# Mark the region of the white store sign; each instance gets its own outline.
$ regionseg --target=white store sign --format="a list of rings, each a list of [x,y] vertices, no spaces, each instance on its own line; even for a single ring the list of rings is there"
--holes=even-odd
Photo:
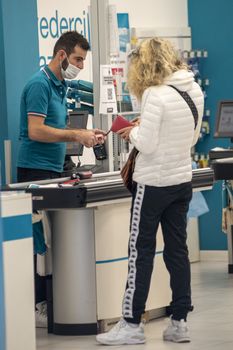
[[[43,0],[37,0],[38,24],[39,50],[39,66],[41,67],[50,62],[52,56],[55,43],[62,33],[72,30],[76,30],[86,38],[91,45],[90,38],[90,23],[89,12],[90,0],[49,0],[51,1]],[[80,73],[79,78],[85,80],[92,81],[92,73],[91,52],[89,52],[85,63],[84,70]]]

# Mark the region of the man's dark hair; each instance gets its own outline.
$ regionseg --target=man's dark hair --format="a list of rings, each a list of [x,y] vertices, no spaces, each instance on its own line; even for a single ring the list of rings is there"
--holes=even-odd
[[[54,47],[53,54],[54,58],[58,51],[62,49],[66,52],[68,56],[74,51],[75,46],[78,46],[84,50],[87,51],[91,48],[86,38],[82,35],[76,31],[68,31],[61,35],[59,39],[57,41]]]

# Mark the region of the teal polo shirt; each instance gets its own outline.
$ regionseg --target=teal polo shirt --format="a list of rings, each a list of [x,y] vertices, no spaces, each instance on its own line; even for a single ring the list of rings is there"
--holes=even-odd
[[[59,173],[63,171],[63,167],[66,149],[66,144],[63,142],[49,143],[30,140],[28,136],[28,115],[38,116],[44,118],[44,124],[54,128],[65,129],[67,120],[66,93],[67,88],[65,80],[59,81],[47,65],[45,67],[34,75],[32,77],[26,85],[22,94],[20,108],[20,145],[17,166],[19,167],[54,171]]]

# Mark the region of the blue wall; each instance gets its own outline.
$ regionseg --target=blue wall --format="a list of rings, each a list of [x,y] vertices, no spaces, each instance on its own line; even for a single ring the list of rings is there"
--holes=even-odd
[[[233,99],[233,23],[232,19],[233,9],[233,1],[205,0],[188,0],[188,8],[189,22],[192,32],[192,47],[195,49],[205,49],[209,52],[206,60],[204,70],[205,77],[210,79],[210,85],[207,90],[208,96],[206,103],[211,112],[210,121],[211,134],[203,142],[199,142],[197,150],[207,154],[209,150],[217,146],[228,147],[230,143],[225,139],[214,139],[213,136],[215,125],[215,118],[218,101],[224,99]],[[227,242],[226,237],[221,230],[221,182],[215,184],[213,191],[204,193],[210,208],[210,213],[204,215],[200,219],[200,241],[202,250],[223,250],[227,249]]]
[[[3,33],[2,12],[2,0],[0,0],[0,55],[1,59],[0,70],[0,158],[1,162],[0,169],[0,173],[3,183],[5,180],[5,175],[3,171],[1,171],[1,167],[3,167],[4,161],[4,146],[3,141],[6,137],[4,136],[8,135],[7,125],[6,114],[7,116],[6,109],[6,102],[5,81],[5,69],[4,50]]]
[[[4,293],[3,274],[3,245],[2,247],[3,241],[2,221],[1,212],[1,197],[0,199],[0,350],[6,349],[5,348],[5,326],[4,307]],[[1,179],[0,181],[0,186],[1,184]],[[1,161],[0,163],[1,165]]]
[[[3,264],[2,245],[3,240],[2,223],[1,212],[1,208],[0,209],[0,348],[1,350],[5,349],[5,330],[4,311],[4,295],[3,276]],[[1,206],[1,202],[0,205]]]
[[[38,59],[39,55],[37,23],[37,5],[36,0],[17,1],[13,0],[0,0],[0,53],[1,57],[0,74],[0,157],[3,162],[3,139],[10,139],[12,143],[12,163],[14,171],[13,182],[15,178],[15,170],[18,148],[19,110],[20,96],[24,85],[28,79],[38,68]],[[233,1],[205,0],[188,0],[189,24],[192,29],[193,48],[208,49],[209,56],[205,64],[205,76],[209,78],[211,84],[208,90],[207,106],[211,111],[211,135],[198,146],[199,151],[206,152],[218,145],[227,146],[229,141],[213,139],[214,121],[218,99],[233,99],[233,66],[232,62],[233,52],[232,20],[233,6]],[[200,233],[201,249],[205,250],[212,249],[227,249],[226,236],[221,231],[221,194],[220,183],[216,183],[213,191],[204,194],[210,208],[210,213],[204,215],[200,219]],[[4,174],[2,170],[2,176],[4,182]]]
[[[39,68],[39,49],[38,40],[37,17],[37,4],[36,0],[26,0],[22,1],[8,0],[0,0],[0,53],[1,57],[0,74],[0,148],[1,161],[3,159],[3,139],[10,139],[12,142],[12,161],[14,181],[15,181],[15,173],[18,148],[19,122],[19,117],[20,95],[25,84],[29,78]],[[4,179],[4,174],[2,170],[3,181]]]

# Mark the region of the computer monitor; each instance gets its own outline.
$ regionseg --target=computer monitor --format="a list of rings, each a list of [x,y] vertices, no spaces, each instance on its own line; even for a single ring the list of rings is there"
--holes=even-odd
[[[87,127],[88,115],[88,111],[83,110],[81,111],[73,111],[69,112],[67,127],[69,129],[86,129]],[[82,156],[83,154],[83,145],[79,143],[75,142],[67,142],[66,153],[66,155],[75,156]]]
[[[219,102],[217,115],[216,122],[216,127],[214,137],[221,138],[233,138],[233,100],[224,100],[226,101],[221,101]]]

